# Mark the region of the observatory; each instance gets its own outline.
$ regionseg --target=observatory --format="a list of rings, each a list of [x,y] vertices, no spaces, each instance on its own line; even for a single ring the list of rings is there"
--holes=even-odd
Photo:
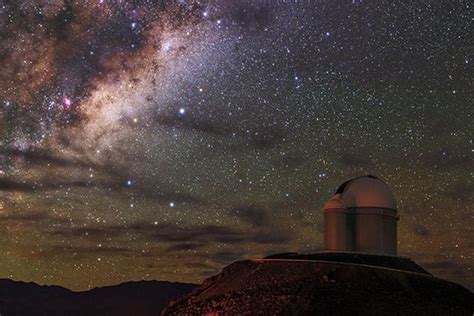
[[[206,279],[198,290],[193,291],[190,295],[169,305],[162,315],[219,314],[241,315],[246,314],[278,315],[283,314],[314,315],[365,314],[375,311],[389,311],[394,314],[460,314],[473,315],[473,295],[469,290],[450,282],[438,279],[409,258],[397,256],[397,207],[395,198],[390,188],[380,179],[369,175],[355,178],[343,183],[324,207],[326,251],[304,254],[292,252],[276,254],[259,259],[237,261],[223,269],[221,274]],[[409,285],[410,291],[403,290]]]
[[[342,184],[328,202],[324,205],[325,249],[329,251],[345,251],[397,256],[397,223],[398,219],[396,201],[393,193],[386,183],[376,177],[368,175],[352,179]]]

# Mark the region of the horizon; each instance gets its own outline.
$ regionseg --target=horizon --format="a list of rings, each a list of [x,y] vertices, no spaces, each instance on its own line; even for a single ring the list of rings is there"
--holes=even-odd
[[[27,1],[0,5],[1,44],[0,53],[0,159],[0,278],[63,286],[74,291],[144,279],[198,284],[234,261],[287,252],[309,253],[324,249],[323,205],[343,182],[360,175],[373,174],[385,181],[395,194],[398,208],[398,255],[408,257],[438,277],[474,289],[472,238],[473,176],[472,101],[474,97],[470,77],[474,57],[469,50],[471,20],[468,2],[430,1],[419,3],[371,2],[219,0],[133,1]]]

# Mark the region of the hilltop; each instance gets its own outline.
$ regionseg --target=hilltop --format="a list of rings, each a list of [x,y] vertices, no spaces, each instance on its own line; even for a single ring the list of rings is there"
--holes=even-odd
[[[391,314],[448,315],[471,315],[474,311],[474,294],[460,285],[434,277],[408,259],[401,257],[397,264],[397,257],[391,257],[364,255],[356,257],[346,254],[335,255],[340,258],[345,256],[346,262],[324,261],[317,255],[307,255],[306,259],[296,258],[291,254],[263,259],[239,261],[228,266],[219,274],[204,281],[202,285],[186,297],[170,304],[161,315],[199,315],[210,314],[243,315],[342,315],[356,314],[383,315]],[[374,262],[385,263],[385,267],[374,265]],[[360,263],[350,263],[355,260]]]

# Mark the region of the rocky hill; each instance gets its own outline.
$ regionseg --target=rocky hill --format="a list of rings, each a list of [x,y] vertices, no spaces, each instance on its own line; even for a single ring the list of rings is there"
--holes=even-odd
[[[280,258],[276,258],[242,261],[236,262],[227,267],[219,274],[205,280],[201,286],[188,296],[169,305],[161,315],[338,315],[472,315],[474,311],[474,294],[460,285],[433,277],[429,274],[356,263]],[[407,262],[397,264],[405,267]]]
[[[113,286],[96,288],[89,291],[79,292],[74,292],[60,286],[41,286],[34,283],[29,283],[14,281],[7,279],[0,279],[0,315],[4,316],[25,315],[112,315],[116,316],[135,315],[139,316],[158,315],[171,299],[176,299],[191,292],[196,286],[192,284],[155,281],[128,282]]]

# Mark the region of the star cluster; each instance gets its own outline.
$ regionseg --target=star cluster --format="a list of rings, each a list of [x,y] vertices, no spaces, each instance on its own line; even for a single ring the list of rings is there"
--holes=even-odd
[[[322,205],[343,181],[362,174],[377,174],[393,188],[399,202],[399,247],[401,255],[410,256],[434,274],[472,287],[473,177],[472,6],[464,1],[394,1],[132,0],[35,0],[16,1],[0,0],[0,265],[3,277],[83,289],[135,279],[161,279],[195,282],[213,274],[232,261],[286,251],[311,252],[323,248]]]

